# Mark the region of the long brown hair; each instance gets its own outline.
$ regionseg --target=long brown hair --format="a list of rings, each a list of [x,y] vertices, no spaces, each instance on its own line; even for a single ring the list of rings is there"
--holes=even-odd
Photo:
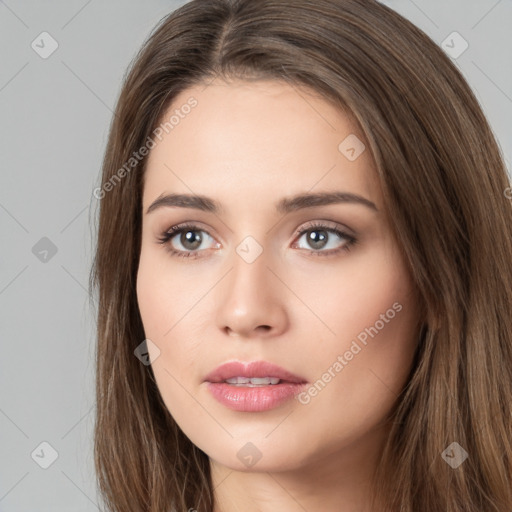
[[[475,96],[456,67],[428,36],[394,11],[372,0],[193,0],[161,20],[130,66],[115,110],[103,164],[101,188],[94,192],[100,203],[97,249],[90,278],[91,295],[98,289],[97,360],[97,410],[94,438],[95,465],[101,495],[110,512],[160,512],[170,510],[212,512],[214,498],[207,455],[192,444],[173,420],[159,394],[150,365],[144,365],[133,353],[145,338],[136,297],[136,279],[141,243],[142,188],[146,158],[131,159],[150,138],[176,95],[190,86],[215,78],[273,79],[309,89],[355,117],[366,137],[377,168],[388,215],[422,301],[426,321],[409,380],[391,413],[392,429],[376,471],[374,493],[394,512],[511,512],[512,506],[512,202],[505,195],[509,183],[502,155]],[[470,455],[455,469],[441,455],[455,441]]]

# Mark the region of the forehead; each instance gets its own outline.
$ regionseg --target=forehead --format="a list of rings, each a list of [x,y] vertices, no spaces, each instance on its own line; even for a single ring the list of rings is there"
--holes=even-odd
[[[218,79],[208,84],[197,85],[180,92],[162,118],[161,140],[154,138],[156,144],[149,154],[144,182],[144,206],[162,193],[171,191],[213,195],[226,204],[257,207],[256,203],[263,201],[274,202],[280,197],[312,190],[317,191],[341,187],[379,201],[374,165],[369,151],[365,150],[355,159],[347,158],[346,150],[353,145],[358,153],[367,144],[353,119],[316,94],[310,91],[278,81],[234,82],[227,83]]]

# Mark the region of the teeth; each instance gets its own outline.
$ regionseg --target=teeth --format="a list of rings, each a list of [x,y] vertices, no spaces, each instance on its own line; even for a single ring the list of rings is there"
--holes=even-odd
[[[249,387],[268,385],[275,385],[281,382],[279,378],[268,377],[256,378],[238,377],[234,377],[226,380],[225,382],[235,385],[243,385]]]

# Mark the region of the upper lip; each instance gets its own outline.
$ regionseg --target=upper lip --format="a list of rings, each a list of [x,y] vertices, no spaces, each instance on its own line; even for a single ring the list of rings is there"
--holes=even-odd
[[[219,366],[205,377],[205,381],[216,383],[221,382],[234,377],[245,377],[250,378],[261,377],[273,377],[278,378],[282,381],[294,383],[303,383],[307,382],[307,380],[290,372],[272,363],[265,361],[255,361],[246,363],[238,361],[230,361]]]

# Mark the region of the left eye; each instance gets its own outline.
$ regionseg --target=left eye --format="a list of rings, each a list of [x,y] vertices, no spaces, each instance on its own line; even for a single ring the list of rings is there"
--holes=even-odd
[[[297,237],[299,241],[305,235],[310,248],[302,247],[296,242],[293,246],[306,250],[312,254],[324,255],[328,255],[342,251],[348,251],[351,246],[357,241],[354,237],[336,228],[320,224],[318,225],[311,225],[297,233]],[[199,249],[207,237],[213,242],[214,240],[206,231],[195,225],[182,225],[174,226],[167,231],[158,239],[159,243],[166,245],[167,249],[173,256],[198,258],[201,251]],[[319,250],[329,246],[329,234],[334,234],[342,243],[336,247],[325,250]],[[179,235],[178,241],[184,249],[179,249],[175,247],[173,241]],[[216,242],[213,248],[219,248],[220,244]]]
[[[311,226],[303,230],[299,234],[299,241],[305,234],[307,243],[314,249],[312,251],[306,247],[305,249],[314,252],[327,252],[331,253],[334,251],[345,249],[346,251],[356,241],[354,237],[343,232],[338,229],[322,225],[318,225],[314,226]],[[327,247],[329,243],[330,234],[334,234],[338,240],[342,240],[342,244],[335,247]],[[321,249],[327,248],[330,251],[318,251]]]

